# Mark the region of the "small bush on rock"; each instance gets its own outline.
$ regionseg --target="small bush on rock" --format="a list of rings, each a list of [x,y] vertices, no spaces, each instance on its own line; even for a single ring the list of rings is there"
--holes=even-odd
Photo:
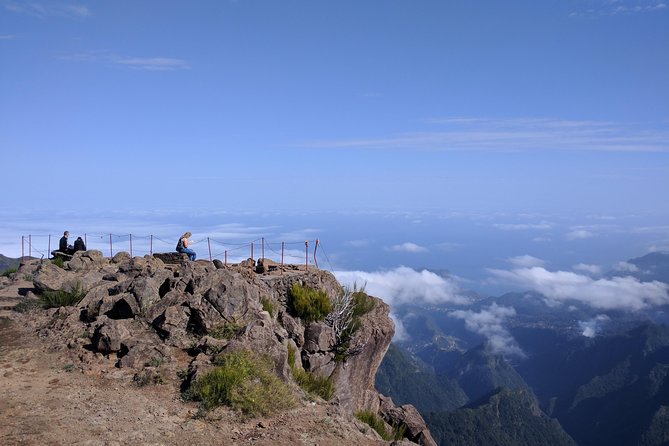
[[[13,274],[17,272],[19,270],[16,268],[10,268],[6,270],[1,274],[1,275],[9,278],[11,274]]]
[[[44,308],[55,308],[65,306],[72,306],[77,304],[86,296],[86,292],[79,282],[69,291],[62,290],[52,291],[45,291],[40,297],[40,302]]]
[[[367,424],[379,434],[383,440],[387,441],[400,440],[404,437],[405,430],[405,426],[398,427],[394,427],[391,432],[388,432],[385,422],[374,412],[367,410],[355,412],[356,418]]]
[[[295,313],[307,323],[322,320],[332,311],[332,303],[327,294],[323,291],[300,285],[296,283],[291,288],[290,292],[291,304]]]
[[[57,257],[52,260],[52,262],[53,264],[61,268],[64,268],[64,261],[62,257]]]
[[[264,296],[261,300],[262,307],[264,311],[266,311],[271,315],[269,316],[274,317],[275,312],[275,308],[273,303],[270,298]]]
[[[294,380],[302,389],[311,394],[317,395],[327,401],[331,399],[334,394],[335,388],[333,381],[329,378],[323,377],[302,369],[295,366],[296,356],[296,351],[292,346],[288,346],[288,361]]]
[[[295,399],[288,386],[273,373],[271,361],[267,358],[259,356],[249,351],[237,351],[221,356],[217,362],[218,367],[204,375],[191,386],[190,393],[195,400],[201,401],[203,409],[210,409],[220,405],[227,405],[249,416],[269,415],[278,411],[294,407]]]
[[[235,338],[240,331],[244,327],[241,324],[233,322],[228,322],[224,324],[213,328],[208,332],[208,335],[216,339],[225,339],[229,340]]]

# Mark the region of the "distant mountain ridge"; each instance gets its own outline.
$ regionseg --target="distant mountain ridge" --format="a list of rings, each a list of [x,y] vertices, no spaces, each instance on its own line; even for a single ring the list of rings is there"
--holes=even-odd
[[[548,306],[543,295],[533,292],[513,292],[501,296],[476,299],[468,309],[475,314],[494,305],[514,308],[516,314],[503,321],[504,326],[525,354],[526,358],[496,356],[485,348],[486,338],[468,329],[462,319],[450,316],[451,312],[460,308],[451,304],[423,306],[405,305],[394,309],[410,338],[391,347],[377,374],[377,386],[401,403],[412,403],[422,412],[436,441],[443,445],[462,444],[515,444],[538,445],[549,444],[618,445],[638,444],[649,445],[669,444],[669,325],[669,305],[658,306],[646,311],[606,311],[606,317],[597,318],[604,312],[578,302],[568,305]],[[622,263],[604,277],[632,276],[643,282],[656,280],[669,283],[669,253],[651,253]],[[582,323],[594,320],[603,321],[594,329],[585,333]],[[491,417],[491,407],[500,410]]]
[[[20,259],[16,259],[7,257],[1,254],[0,255],[0,273],[2,273],[10,269],[18,268],[18,267],[20,263]]]

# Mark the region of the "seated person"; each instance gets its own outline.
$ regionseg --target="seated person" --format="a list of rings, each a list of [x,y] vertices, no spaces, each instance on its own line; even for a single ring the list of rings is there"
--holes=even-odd
[[[194,261],[196,258],[196,254],[193,250],[188,248],[190,244],[189,237],[191,237],[191,232],[185,232],[180,238],[177,244],[176,249],[177,252],[188,254],[189,260]]]
[[[82,251],[86,251],[86,246],[82,238],[80,237],[78,237],[75,241],[74,243],[73,252]]]
[[[69,231],[65,231],[59,242],[59,251],[62,253],[70,255],[74,253],[74,249],[72,245],[68,245],[68,243]]]

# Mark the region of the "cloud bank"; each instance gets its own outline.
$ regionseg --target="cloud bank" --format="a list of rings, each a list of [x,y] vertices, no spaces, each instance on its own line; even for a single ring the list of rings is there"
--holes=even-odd
[[[536,266],[528,268],[518,268],[510,270],[491,269],[487,270],[496,278],[539,293],[545,296],[550,300],[555,302],[578,301],[593,308],[608,310],[642,310],[656,306],[669,304],[669,285],[658,281],[642,282],[632,276],[594,279],[588,276],[566,271],[549,271],[542,267]]]
[[[513,257],[507,259],[507,262],[517,267],[523,267],[544,266],[546,262],[541,259],[528,255],[519,256]]]
[[[517,315],[514,307],[509,307],[499,306],[493,303],[491,306],[478,312],[470,310],[460,310],[452,311],[449,315],[455,318],[462,319],[465,323],[466,328],[487,338],[487,347],[492,353],[510,356],[524,357],[526,356],[513,337],[503,325],[507,318]]]
[[[470,300],[463,296],[458,285],[453,279],[445,278],[427,270],[417,271],[411,268],[402,266],[391,270],[375,272],[353,271],[335,271],[334,274],[340,283],[350,286],[356,284],[360,286],[364,285],[366,292],[382,299],[391,306],[405,304],[433,304],[442,303],[465,304]]]

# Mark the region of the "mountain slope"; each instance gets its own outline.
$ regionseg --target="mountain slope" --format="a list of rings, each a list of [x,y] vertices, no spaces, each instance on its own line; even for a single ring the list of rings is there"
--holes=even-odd
[[[435,412],[428,415],[427,420],[436,441],[441,445],[462,446],[478,445],[517,446],[551,445],[555,446],[576,444],[555,419],[550,418],[541,412],[536,401],[527,389],[497,389],[474,404],[451,412]]]

